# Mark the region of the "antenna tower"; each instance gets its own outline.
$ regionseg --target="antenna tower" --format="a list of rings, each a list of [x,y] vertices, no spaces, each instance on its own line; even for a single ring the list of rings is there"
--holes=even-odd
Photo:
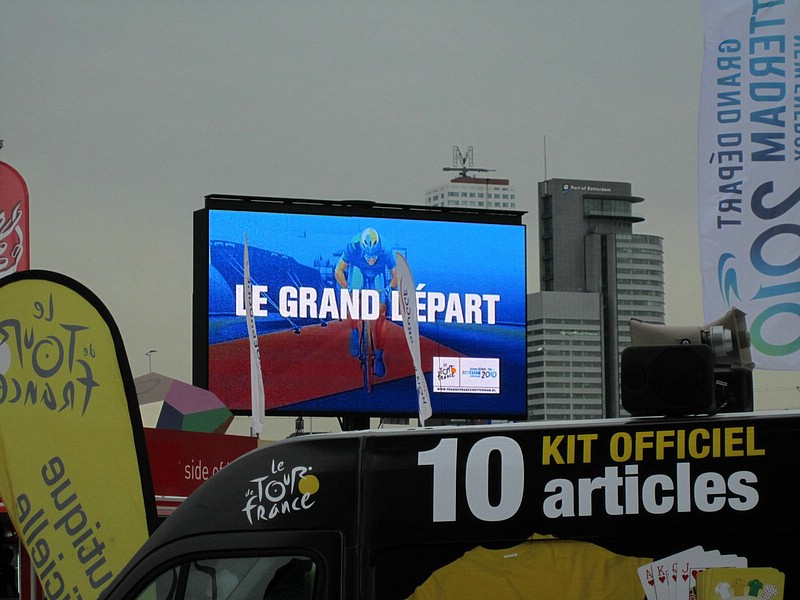
[[[468,146],[466,155],[462,154],[458,146],[453,146],[453,167],[444,167],[442,171],[458,171],[461,177],[469,177],[468,172],[492,172],[496,169],[475,168],[473,165],[473,146]]]

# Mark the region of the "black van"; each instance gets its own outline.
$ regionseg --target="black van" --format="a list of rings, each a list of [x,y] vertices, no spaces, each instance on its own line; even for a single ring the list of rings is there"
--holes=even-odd
[[[554,598],[562,600],[672,600],[700,596],[708,586],[738,586],[760,598],[800,598],[800,483],[800,413],[750,413],[676,419],[650,418],[354,432],[297,437],[248,453],[209,479],[159,528],[102,596],[108,599],[363,599],[378,600]]]

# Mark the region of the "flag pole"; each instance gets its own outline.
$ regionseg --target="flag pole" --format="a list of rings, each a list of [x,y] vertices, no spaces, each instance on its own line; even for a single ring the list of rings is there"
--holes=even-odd
[[[258,338],[253,311],[253,291],[250,270],[249,251],[247,235],[245,231],[244,238],[244,259],[245,309],[249,343],[251,391],[251,436],[260,438],[263,428],[265,408],[265,396]]]
[[[400,301],[400,306],[406,339],[412,359],[416,383],[418,406],[418,410],[420,425],[424,427],[426,420],[432,416],[432,410],[429,391],[421,363],[421,353],[415,283],[410,268],[404,256],[396,252],[398,290]]]

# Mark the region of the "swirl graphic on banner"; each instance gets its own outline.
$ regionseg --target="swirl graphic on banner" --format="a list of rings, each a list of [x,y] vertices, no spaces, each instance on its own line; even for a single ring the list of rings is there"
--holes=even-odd
[[[29,268],[28,217],[28,192],[26,184],[20,174],[6,163],[0,162],[0,277],[8,275]]]

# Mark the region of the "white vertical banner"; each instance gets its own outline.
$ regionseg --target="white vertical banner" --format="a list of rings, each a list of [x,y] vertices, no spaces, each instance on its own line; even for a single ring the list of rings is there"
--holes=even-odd
[[[248,331],[250,354],[251,405],[253,437],[259,437],[263,429],[265,410],[265,396],[257,332],[253,312],[253,288],[251,280],[248,240],[245,232],[244,255],[245,313]]]
[[[418,403],[418,410],[420,425],[424,426],[426,420],[432,416],[432,410],[429,391],[421,363],[421,350],[419,334],[418,315],[415,285],[410,268],[404,256],[396,253],[396,268],[398,291],[398,295],[400,302],[400,307],[406,339],[412,359],[415,374]]]
[[[712,321],[736,306],[746,313],[754,362],[759,369],[800,370],[800,0],[702,0],[705,38],[698,131],[698,217],[705,321]]]

